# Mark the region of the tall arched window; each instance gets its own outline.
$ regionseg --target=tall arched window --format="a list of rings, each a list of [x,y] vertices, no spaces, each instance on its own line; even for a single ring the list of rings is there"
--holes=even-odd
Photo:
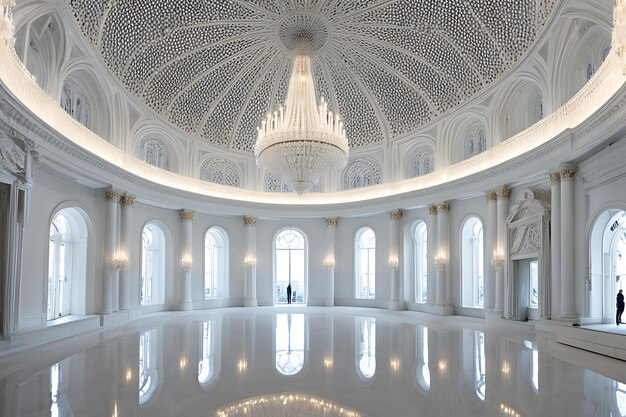
[[[415,301],[419,303],[423,303],[427,302],[428,283],[427,242],[427,227],[425,222],[419,222],[414,229],[413,237],[414,249],[414,269],[415,291]]]
[[[77,287],[83,286],[86,280],[86,263],[88,231],[86,221],[76,208],[66,208],[58,212],[53,219],[50,226],[48,272],[47,320],[51,320],[74,313],[80,314],[84,313],[84,298],[72,291],[73,286],[77,283],[83,283]]]
[[[356,281],[355,285],[356,291],[356,298],[367,299],[375,299],[375,262],[376,240],[374,231],[368,227],[364,227],[359,230],[355,237],[355,263]]]
[[[277,236],[275,242],[275,279],[276,285],[275,302],[279,304],[287,303],[287,287],[291,284],[291,291],[292,303],[306,303],[306,297],[305,291],[306,285],[306,241],[304,236],[300,231],[293,229],[287,229],[280,232]]]
[[[142,332],[139,337],[139,405],[145,405],[154,393],[159,383],[158,378],[157,357],[157,329]]]
[[[463,305],[469,307],[483,307],[484,303],[484,258],[483,231],[482,222],[476,217],[470,217],[463,225],[461,236],[461,261]]]
[[[485,336],[483,332],[475,330],[474,335],[475,346],[474,353],[475,351],[474,372],[475,390],[479,399],[484,401],[486,397],[486,371],[485,348]]]
[[[211,227],[205,234],[204,281],[204,298],[208,299],[225,298],[226,283],[228,274],[228,237],[223,229],[216,227]]]
[[[306,357],[305,322],[303,314],[276,314],[275,347],[275,364],[276,368],[281,374],[289,376],[299,373],[303,368],[305,363]]]
[[[416,333],[417,358],[416,371],[416,379],[420,387],[426,392],[430,390],[431,380],[429,366],[429,351],[428,328],[418,325]]]
[[[358,342],[356,359],[357,371],[360,377],[366,379],[370,379],[375,375],[376,369],[376,322],[375,318],[367,317],[368,318],[360,317],[357,320],[357,344]]]
[[[149,223],[144,226],[142,233],[142,249],[141,254],[142,258],[140,284],[140,305],[161,304],[164,302],[163,288],[164,284],[166,241],[163,230],[156,223]]]
[[[144,161],[149,164],[165,170],[169,170],[169,158],[167,149],[165,145],[161,140],[155,138],[151,138],[144,141],[142,148],[143,156]]]

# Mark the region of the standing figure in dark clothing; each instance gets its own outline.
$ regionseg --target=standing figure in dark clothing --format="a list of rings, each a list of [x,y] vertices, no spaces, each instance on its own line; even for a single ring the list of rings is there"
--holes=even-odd
[[[287,289],[287,300],[288,304],[291,304],[291,300],[292,292],[291,284],[288,284]]]
[[[617,310],[616,315],[616,324],[618,325],[622,322],[621,320],[621,316],[624,311],[625,304],[624,300],[624,296],[622,292],[622,289],[620,289],[617,295],[616,300],[616,306]]]

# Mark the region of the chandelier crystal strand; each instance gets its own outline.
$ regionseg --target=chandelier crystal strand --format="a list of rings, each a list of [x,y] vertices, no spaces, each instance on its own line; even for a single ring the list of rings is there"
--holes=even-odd
[[[258,130],[258,134],[255,150],[256,161],[259,166],[267,169],[274,175],[281,178],[292,190],[300,194],[310,190],[319,180],[320,176],[341,169],[346,165],[349,149],[341,117],[328,110],[328,105],[322,97],[319,107],[317,103],[311,68],[310,56],[303,54],[295,55],[291,77],[288,88],[285,106],[272,113],[268,113]]]

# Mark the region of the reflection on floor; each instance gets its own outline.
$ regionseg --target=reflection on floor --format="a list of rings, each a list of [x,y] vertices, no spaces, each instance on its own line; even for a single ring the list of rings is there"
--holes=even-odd
[[[160,313],[120,328],[106,330],[0,358],[0,416],[79,416],[100,417],[151,416],[220,417],[289,416],[310,417],[507,416],[541,417],[548,416],[626,416],[626,363],[564,346],[542,334],[535,339],[514,330],[484,329],[485,320],[452,321],[416,313],[353,308],[268,308],[236,308],[186,313]]]

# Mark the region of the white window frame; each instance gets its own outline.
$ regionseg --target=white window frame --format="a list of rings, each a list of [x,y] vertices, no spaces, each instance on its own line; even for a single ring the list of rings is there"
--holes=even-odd
[[[369,227],[361,227],[355,235],[354,244],[355,268],[355,297],[358,299],[375,299],[376,267],[376,235],[373,229]],[[371,233],[372,237],[366,242],[362,242],[363,235]],[[366,256],[367,260],[365,269],[363,266],[362,256]]]

